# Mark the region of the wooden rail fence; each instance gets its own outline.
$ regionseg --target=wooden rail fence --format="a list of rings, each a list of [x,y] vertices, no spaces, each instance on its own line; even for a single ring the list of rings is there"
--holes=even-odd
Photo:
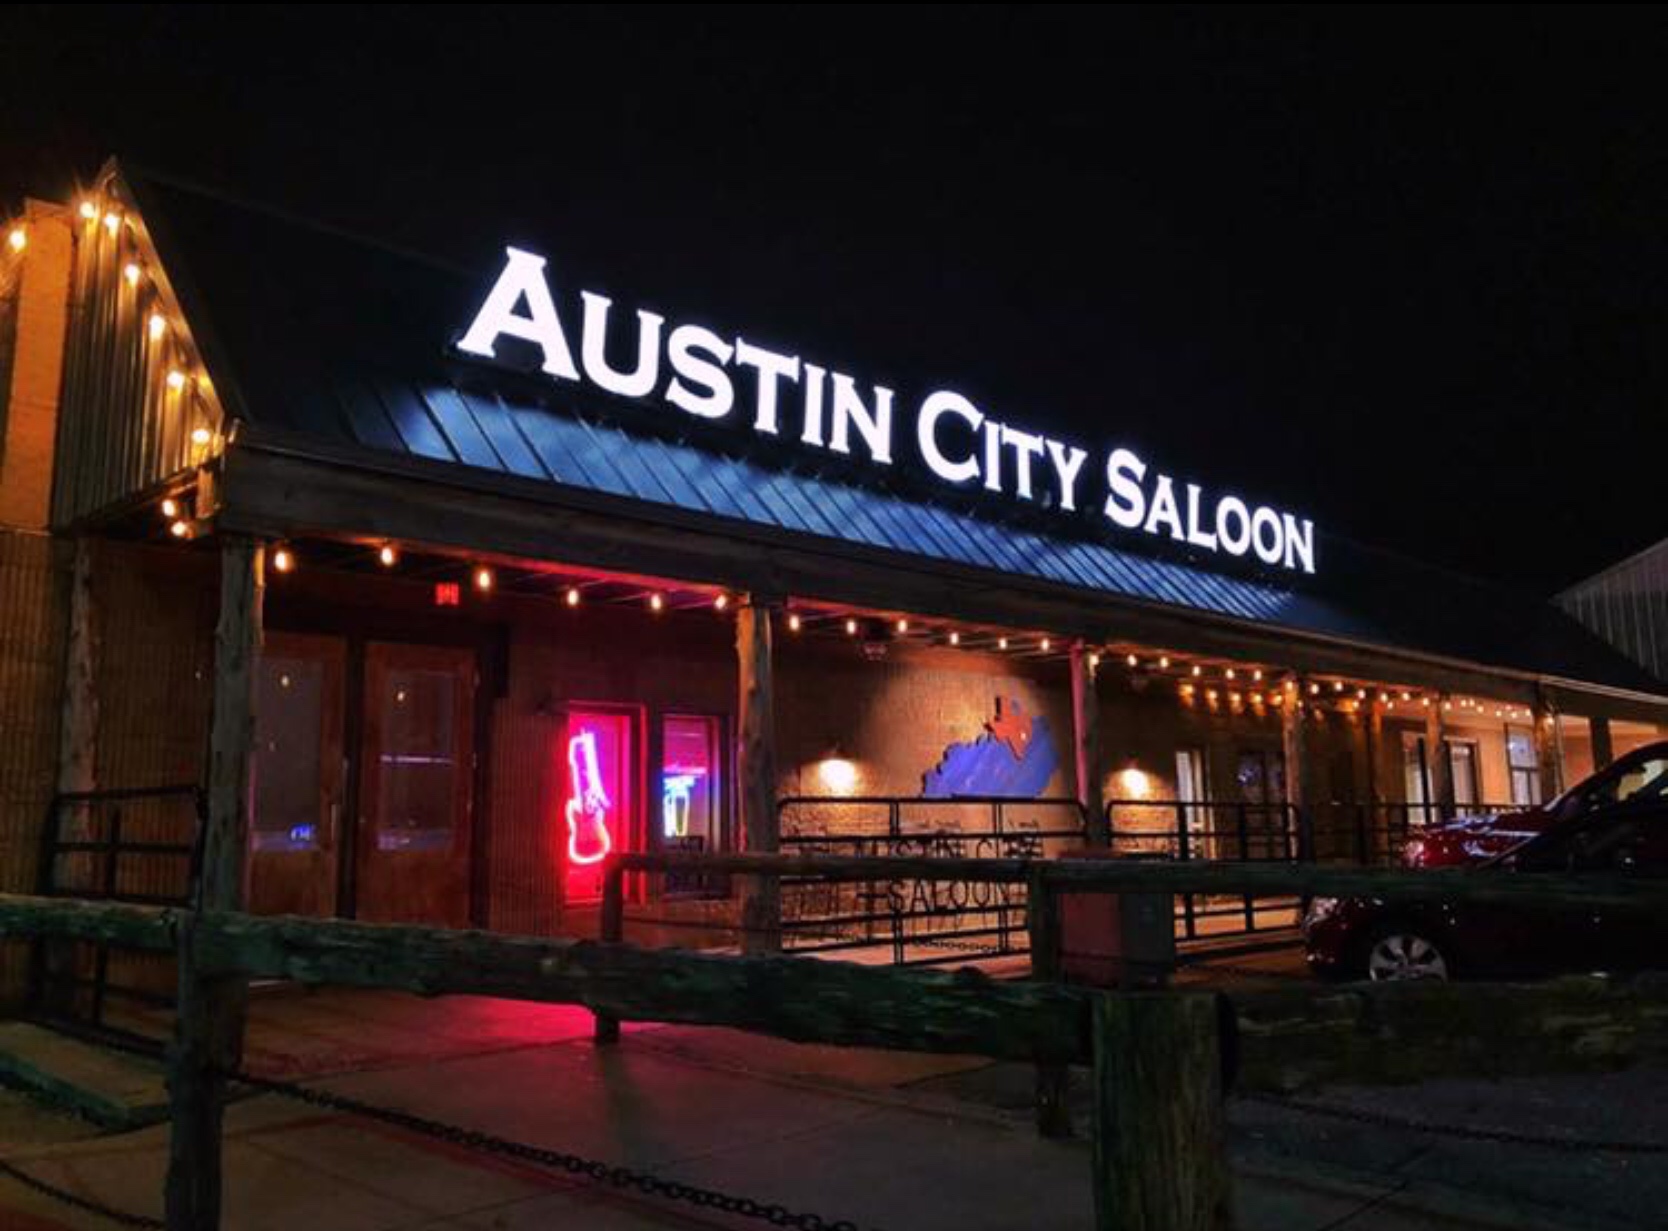
[[[1269,991],[1099,991],[1056,982],[1057,893],[1095,891],[1304,892],[1396,898],[1603,904],[1613,909],[1668,911],[1668,886],[1579,878],[1257,865],[1179,865],[777,856],[632,855],[615,858],[607,879],[603,927],[619,935],[623,876],[687,863],[699,871],[764,877],[1017,879],[1031,891],[1035,978],[1003,982],[971,969],[952,972],[861,965],[767,954],[727,955],[639,948],[616,942],[514,937],[482,932],[0,895],[0,936],[80,939],[178,955],[182,1004],[168,1063],[173,1122],[166,1200],[169,1231],[216,1231],[220,1224],[221,1121],[226,1075],[238,1065],[237,990],[249,977],[399,989],[423,995],[461,993],[583,1005],[599,1016],[599,1037],[614,1038],[622,1018],[734,1027],[801,1041],[983,1056],[1038,1063],[1044,1127],[1058,1130],[1064,1117],[1062,1066],[1089,1065],[1092,1071],[1092,1180],[1097,1228],[1125,1231],[1220,1231],[1233,1225],[1222,1107],[1231,1069],[1242,1089],[1289,1090],[1328,1080],[1404,1080],[1447,1073],[1606,1069],[1668,1058],[1668,979],[1574,979],[1534,985],[1401,985],[1285,987]]]

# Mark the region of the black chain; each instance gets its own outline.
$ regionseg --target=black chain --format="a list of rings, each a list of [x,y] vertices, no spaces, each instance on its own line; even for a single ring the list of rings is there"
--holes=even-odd
[[[473,1149],[539,1165],[621,1189],[633,1189],[645,1195],[686,1202],[696,1206],[805,1231],[860,1231],[856,1224],[846,1220],[829,1220],[810,1212],[795,1213],[778,1204],[770,1204],[656,1176],[649,1173],[430,1119],[410,1112],[370,1104],[349,1097],[280,1080],[235,1071],[225,1076],[248,1087],[290,1098],[312,1106],[373,1119],[416,1134]]]
[[[0,1172],[26,1187],[47,1197],[77,1209],[100,1216],[119,1225],[150,1231],[166,1231],[163,1219],[133,1213],[103,1204],[42,1180],[4,1160],[0,1160]]]
[[[1668,1143],[1628,1141],[1530,1134],[1511,1130],[1457,1125],[1397,1116],[1384,1112],[1344,1107],[1336,1104],[1264,1094],[1247,1093],[1235,1096],[1243,1101],[1256,1102],[1309,1114],[1329,1117],[1373,1126],[1476,1141],[1540,1147],[1571,1152],[1598,1152],[1640,1155],[1668,1155]]]

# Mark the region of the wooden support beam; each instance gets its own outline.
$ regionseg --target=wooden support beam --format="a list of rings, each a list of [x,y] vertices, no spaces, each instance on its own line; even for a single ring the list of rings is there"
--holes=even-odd
[[[58,793],[90,792],[96,788],[96,760],[98,723],[97,660],[97,623],[92,579],[94,546],[87,534],[75,538],[69,597],[69,621],[66,645],[56,784]],[[77,834],[83,840],[91,835]]]
[[[1443,695],[1438,697],[1426,711],[1424,742],[1428,798],[1428,802],[1435,805],[1438,814],[1447,815],[1453,810],[1455,799],[1451,760],[1448,753],[1444,711],[1449,697]],[[1430,820],[1438,819],[1433,815]]]
[[[1539,1073],[1605,1071],[1668,1061],[1668,977],[1652,975],[1625,980],[1582,976],[1529,984],[1419,982],[1288,987],[1230,991],[1238,1025],[1238,1070],[1235,1088],[1257,1091],[1292,1091],[1334,1083],[1401,1084],[1439,1076],[1492,1078]]]
[[[1593,717],[1588,719],[1590,731],[1593,767],[1595,771],[1608,765],[1614,760],[1614,754],[1610,721],[1608,717]]]
[[[220,604],[217,627],[207,806],[198,901],[201,909],[216,911],[240,910],[245,901],[255,727],[256,689],[263,633],[264,551],[261,543],[243,536],[225,536],[221,546]],[[178,963],[178,1004],[168,1077],[172,1120],[166,1194],[168,1231],[215,1231],[220,1222],[222,1123],[226,1072],[240,1061],[247,979],[237,968],[205,972],[199,959],[197,920],[192,918],[180,943]]]
[[[1532,708],[1532,737],[1539,780],[1540,800],[1549,801],[1557,796],[1563,788],[1561,759],[1558,745],[1555,712],[1548,704],[1543,695]]]
[[[1095,996],[1092,1006],[1093,1101],[1092,1176],[1096,1231],[1226,1231],[1233,1226],[1231,1177],[1225,1139],[1222,1020],[1216,997],[1210,993],[1174,992]]]
[[[1311,862],[1315,857],[1313,813],[1307,806],[1308,747],[1306,706],[1307,682],[1303,677],[1297,677],[1284,684],[1284,700],[1280,712],[1282,748],[1286,801],[1296,812],[1298,859]]]
[[[779,821],[776,808],[776,778],[772,617],[777,606],[750,595],[737,607],[736,624],[739,693],[737,710],[739,799],[742,831],[748,852],[771,854],[779,849]],[[752,876],[742,887],[743,950],[752,953],[771,952],[780,949],[780,894],[778,878],[768,875]]]
[[[1041,983],[1058,983],[1061,977],[1061,925],[1060,900],[1046,880],[1043,865],[1039,863],[1031,869],[1027,882],[1027,915],[1032,979]],[[1038,1063],[1035,1072],[1035,1108],[1038,1133],[1045,1138],[1063,1138],[1071,1135],[1071,1123],[1067,1098],[1069,1074],[1065,1065],[1056,1063]]]
[[[599,939],[606,944],[617,944],[623,942],[624,922],[624,873],[610,869],[605,870],[599,921]],[[619,1016],[603,1011],[594,1013],[594,1041],[601,1046],[619,1042],[621,1031]]]
[[[1100,712],[1094,657],[1082,641],[1074,641],[1069,652],[1074,748],[1075,794],[1085,813],[1089,845],[1103,847],[1110,846],[1110,825],[1105,813],[1102,789],[1102,746],[1100,732]]]

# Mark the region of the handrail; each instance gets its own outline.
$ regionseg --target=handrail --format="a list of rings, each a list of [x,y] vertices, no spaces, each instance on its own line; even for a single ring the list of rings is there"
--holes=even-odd
[[[1278,894],[1341,897],[1380,897],[1403,901],[1450,901],[1545,906],[1600,906],[1612,909],[1668,910],[1668,884],[1608,875],[1513,872],[1475,868],[1378,869],[1316,864],[1140,861],[1136,860],[1027,860],[999,858],[789,855],[759,853],[615,852],[604,863],[604,893],[627,872],[700,871],[748,876],[813,877],[841,880],[905,879],[1022,882],[1035,875],[1052,888],[1070,892],[1108,891]]]

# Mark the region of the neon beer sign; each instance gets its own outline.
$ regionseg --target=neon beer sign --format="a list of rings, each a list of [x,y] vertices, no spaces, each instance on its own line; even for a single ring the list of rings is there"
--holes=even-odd
[[[940,388],[902,405],[893,389],[699,325],[669,322],[663,314],[636,308],[634,348],[628,347],[612,299],[585,290],[558,308],[544,256],[510,247],[499,276],[454,349],[505,368],[525,366],[499,349],[507,338],[552,381],[580,383],[617,396],[664,406],[674,413],[732,425],[757,435],[782,440],[805,452],[831,452],[862,466],[889,467],[907,449],[937,481],[962,490],[979,490],[1017,502],[1088,517],[1109,530],[1171,540],[1191,550],[1257,560],[1266,567],[1311,573],[1317,568],[1312,521],[1160,472],[1126,447],[1109,447],[1091,467],[1089,449],[999,420],[961,394]],[[635,349],[631,365],[617,368],[608,356]]]

